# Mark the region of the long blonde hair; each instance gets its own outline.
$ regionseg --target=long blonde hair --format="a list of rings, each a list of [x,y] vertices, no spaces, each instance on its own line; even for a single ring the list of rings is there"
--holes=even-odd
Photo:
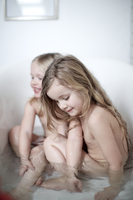
[[[54,62],[50,65],[45,74],[42,84],[42,92],[41,99],[42,103],[46,106],[47,124],[49,129],[51,129],[53,125],[52,122],[52,117],[58,120],[64,120],[68,122],[70,121],[70,116],[59,108],[54,100],[50,99],[47,95],[47,93],[55,78],[57,78],[60,83],[60,84],[79,92],[80,94],[84,99],[84,103],[82,111],[82,116],[79,117],[82,117],[87,112],[90,107],[91,103],[93,103],[98,106],[102,107],[112,114],[117,120],[126,137],[130,141],[127,131],[127,125],[126,123],[120,114],[114,106],[102,87],[101,87],[99,83],[96,79],[91,73],[84,65],[82,62],[81,62],[75,57],[71,55],[66,55],[68,56],[62,56],[54,60]]]
[[[45,53],[47,54],[42,54],[36,57],[32,60],[31,65],[33,62],[37,62],[38,66],[42,71],[45,75],[45,73],[46,71],[49,66],[53,61],[56,57],[61,56],[61,54],[57,53]],[[38,102],[39,108],[39,116],[42,116],[44,114],[44,110],[45,108],[42,104],[40,98],[33,97],[28,101],[32,104],[34,102]]]

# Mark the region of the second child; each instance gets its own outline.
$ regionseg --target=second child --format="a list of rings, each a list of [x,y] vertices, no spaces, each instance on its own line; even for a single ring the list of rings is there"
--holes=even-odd
[[[47,106],[49,118],[53,117],[56,119],[63,119],[69,122],[68,139],[64,138],[60,135],[60,140],[56,142],[49,137],[45,140],[44,145],[47,160],[52,163],[55,167],[63,176],[60,178],[53,180],[45,181],[40,186],[47,188],[60,190],[65,189],[76,191],[77,187],[81,191],[83,186],[77,178],[79,170],[93,178],[104,176],[108,176],[110,186],[104,189],[104,191],[99,192],[95,195],[95,199],[113,200],[117,196],[120,191],[120,186],[123,175],[123,168],[126,163],[128,156],[128,145],[127,140],[128,136],[126,123],[120,114],[116,109],[96,79],[83,64],[76,58],[70,55],[55,59],[46,72],[44,79],[43,78],[42,99],[43,103]],[[83,140],[84,139],[87,146],[87,150],[86,152],[82,150]],[[52,124],[48,121],[49,126]]]

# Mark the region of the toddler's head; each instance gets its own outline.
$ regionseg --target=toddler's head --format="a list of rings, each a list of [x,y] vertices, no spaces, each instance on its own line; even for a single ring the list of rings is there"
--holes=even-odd
[[[55,108],[55,112],[57,113],[59,112],[59,108],[56,104],[56,102],[50,99],[48,95],[48,92],[53,83],[56,78],[60,84],[78,93],[83,100],[83,104],[82,108],[81,115],[85,114],[86,112],[89,108],[92,101],[96,102],[95,101],[94,95],[95,97],[95,87],[97,86],[97,82],[95,78],[93,76],[87,69],[82,62],[81,63],[78,59],[71,55],[67,55],[69,56],[61,56],[61,57],[54,60],[54,61],[49,67],[43,80],[42,87],[42,97],[47,105],[50,105],[47,107]],[[54,114],[53,111],[52,114]]]
[[[40,98],[41,94],[42,86],[42,81],[46,71],[49,66],[57,56],[61,56],[60,55],[59,53],[47,53],[49,54],[44,54],[40,55],[33,59],[32,63],[31,64],[31,82],[30,84],[34,92],[34,96],[37,98]]]

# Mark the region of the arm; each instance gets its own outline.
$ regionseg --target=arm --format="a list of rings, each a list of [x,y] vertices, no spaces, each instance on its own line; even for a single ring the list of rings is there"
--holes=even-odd
[[[29,160],[30,151],[31,149],[31,145],[33,129],[35,118],[35,111],[32,105],[28,102],[27,101],[25,108],[24,115],[21,126],[20,131],[19,146],[19,150],[21,161],[22,167],[20,171],[20,175],[22,176],[23,174],[27,169],[29,166],[31,169],[35,169],[34,168],[32,164]]]
[[[101,149],[103,154],[109,165],[109,171],[108,171],[110,187],[107,188],[103,191],[98,193],[96,196],[99,198],[98,196],[106,197],[108,200],[108,196],[117,196],[120,190],[120,185],[122,180],[123,174],[123,167],[122,156],[118,146],[115,139],[114,134],[111,127],[110,123],[107,116],[106,115],[100,116],[101,115],[97,116],[93,116],[93,118],[90,123],[89,126],[92,134],[98,143]]]
[[[70,166],[71,170],[75,173],[73,174],[77,174],[77,168],[80,163],[82,154],[83,137],[82,136],[82,129],[81,125],[76,122],[78,121],[74,121],[74,120],[70,122],[68,136],[66,147],[66,153],[67,165]]]
[[[55,126],[58,133],[66,137],[67,137],[67,135],[68,127],[66,122],[59,122],[55,121],[56,126],[55,124]]]

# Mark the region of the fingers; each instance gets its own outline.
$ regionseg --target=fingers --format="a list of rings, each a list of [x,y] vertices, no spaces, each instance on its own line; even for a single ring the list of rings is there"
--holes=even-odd
[[[23,166],[21,165],[20,167],[19,174],[22,178],[25,172],[26,170],[27,172],[28,167],[27,166]]]
[[[26,158],[22,155],[20,156],[21,160],[21,164],[23,167],[24,168],[25,167],[26,168],[25,172],[27,169],[28,166],[31,170],[33,170],[34,172],[35,168],[32,163],[28,158]]]
[[[77,182],[77,187],[79,192],[82,192],[82,182],[80,181]]]
[[[69,178],[67,179],[68,183],[68,191],[73,192],[71,193],[76,192],[77,192],[81,193],[82,191],[82,182],[80,180],[76,179]]]
[[[75,185],[76,191],[81,193],[82,191],[82,185],[81,181],[77,180],[76,179]]]
[[[35,181],[35,185],[39,186],[40,185],[41,186],[43,180],[41,176],[40,176],[36,182]]]
[[[31,162],[30,161],[26,161],[28,162],[26,163],[29,168],[33,171],[35,170],[35,168]]]
[[[20,167],[19,174],[22,178],[24,174],[28,169],[28,166],[33,172],[35,169],[35,168],[30,161],[27,160],[26,162],[22,163],[22,164]]]

